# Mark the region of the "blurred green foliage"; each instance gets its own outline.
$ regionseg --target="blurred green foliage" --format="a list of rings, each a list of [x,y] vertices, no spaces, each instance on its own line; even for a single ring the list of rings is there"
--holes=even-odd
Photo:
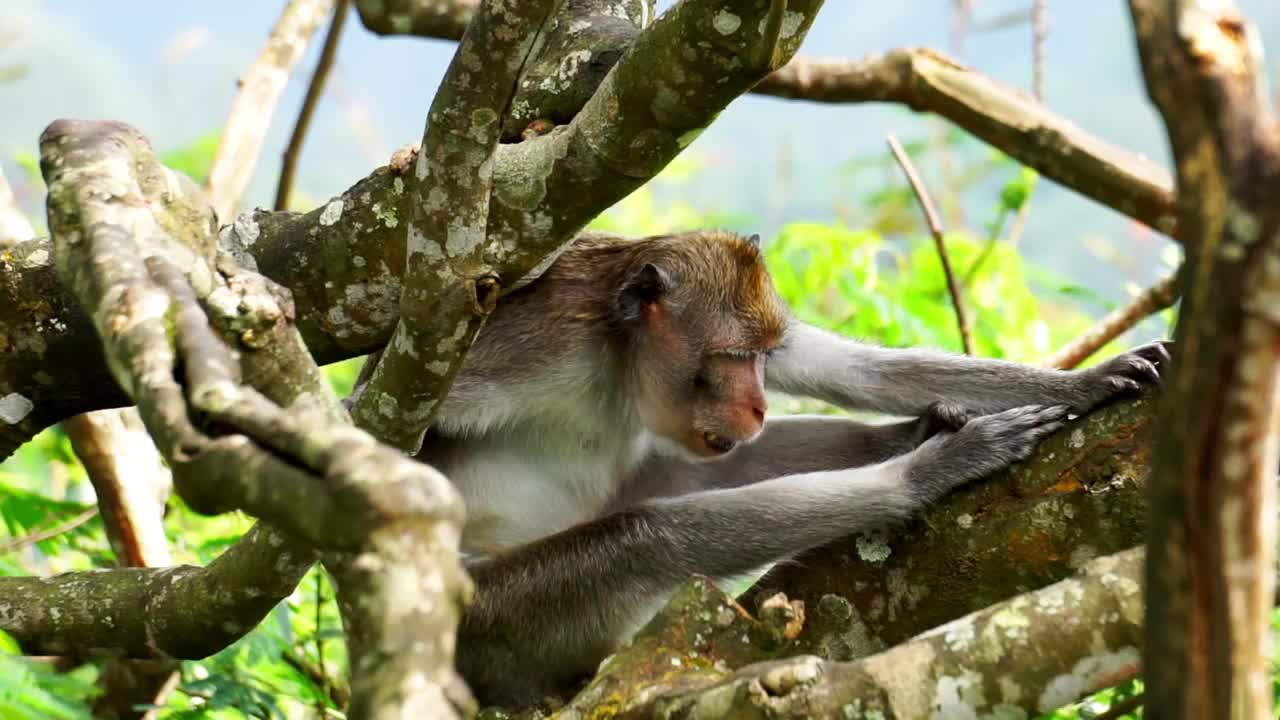
[[[854,175],[870,169],[880,174],[872,190],[857,197],[857,208],[834,212],[863,219],[857,228],[842,224],[792,223],[766,241],[765,255],[780,294],[801,319],[850,335],[890,345],[918,345],[960,350],[960,342],[939,259],[921,223],[914,197],[886,153],[853,160],[847,170]],[[1083,330],[1110,305],[1045,269],[1028,264],[1006,237],[1011,219],[1023,208],[1038,181],[1034,173],[974,144],[951,159],[951,174],[937,199],[948,215],[947,247],[969,307],[976,353],[1030,362],[1042,357]],[[247,718],[342,717],[326,687],[346,676],[346,656],[332,588],[323,573],[313,570],[289,598],[240,641],[206,660],[182,662],[180,683],[159,712],[159,718]],[[31,545],[20,538],[68,523],[92,507],[92,492],[63,432],[52,427],[0,466],[0,521],[7,537],[0,537],[0,573],[14,575],[44,574],[113,564],[114,558],[97,517]],[[87,718],[99,665],[90,662],[70,672],[55,672],[48,664],[20,658],[12,641],[0,635],[0,718]],[[650,184],[642,187],[594,222],[592,227],[635,236],[714,226],[749,231],[759,218],[709,213],[680,200],[661,202],[659,192],[674,191],[696,180],[700,158],[687,152]],[[197,515],[176,498],[170,500],[164,524],[176,561],[205,564],[233,543],[252,523],[238,512],[212,518]],[[207,174],[218,137],[210,134],[162,155],[165,162],[201,182]],[[1092,718],[1141,689],[1137,680],[1045,717]],[[941,145],[924,139],[905,143],[922,167],[967,141],[958,133],[947,132]],[[957,208],[965,191],[990,198],[991,212],[976,231],[968,228]],[[325,368],[339,394],[348,394],[362,360],[356,359]],[[832,411],[807,401],[789,400],[783,408]],[[328,682],[296,668],[306,665],[324,669]],[[1121,341],[1098,356],[1131,343]]]

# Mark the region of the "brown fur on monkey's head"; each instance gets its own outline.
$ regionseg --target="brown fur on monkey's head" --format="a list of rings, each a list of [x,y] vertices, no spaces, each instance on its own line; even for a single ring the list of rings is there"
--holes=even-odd
[[[774,290],[758,246],[758,239],[712,230],[626,241],[588,236],[581,238],[558,264],[579,273],[595,273],[595,281],[617,289],[608,307],[609,323],[622,339],[625,367],[642,420],[649,429],[700,456],[717,456],[756,436],[762,427],[766,405],[763,383],[764,357],[783,342],[789,315]]]

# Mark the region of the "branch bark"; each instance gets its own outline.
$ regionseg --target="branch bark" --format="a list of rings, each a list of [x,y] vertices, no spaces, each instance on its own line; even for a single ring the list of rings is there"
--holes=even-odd
[[[471,342],[496,304],[501,287],[499,278],[486,261],[493,166],[503,121],[524,64],[554,4],[551,0],[523,4],[518,11],[483,1],[457,49],[431,107],[409,194],[412,205],[398,323],[386,351],[380,356],[366,385],[359,389],[351,409],[355,422],[380,438],[414,455],[437,408],[460,368]]]
[[[1131,0],[1130,6],[1148,92],[1163,117],[1177,167],[1179,238],[1186,252],[1183,305],[1176,334],[1175,359],[1160,420],[1152,491],[1146,597],[1150,618],[1144,649],[1147,718],[1261,718],[1273,715],[1269,655],[1276,533],[1276,469],[1280,454],[1280,148],[1280,127],[1262,82],[1261,39],[1231,3],[1190,0]]]
[[[1138,545],[1145,540],[1145,515],[1155,398],[1144,397],[1099,409],[1043,442],[1031,459],[950,495],[946,500],[893,532],[857,535],[776,566],[745,595],[742,602],[753,607],[778,592],[805,603],[810,620],[796,642],[801,649],[835,660],[849,660],[887,649],[929,629],[1018,594],[1062,580],[1091,559]]]
[[[233,251],[214,242],[211,210],[190,182],[159,165],[142,135],[121,124],[57,121],[43,133],[41,146],[59,274],[96,324],[112,373],[138,405],[147,427],[173,469],[178,489],[191,506],[210,513],[242,508],[332,551],[331,566],[339,580],[357,676],[352,715],[362,717],[409,708],[441,707],[445,697],[464,714],[471,701],[453,672],[451,635],[469,585],[456,560],[461,504],[443,476],[354,430],[289,322],[293,310],[272,284],[236,263]],[[0,620],[21,642],[80,648],[66,623],[89,609],[72,574],[67,582],[0,579],[0,588],[23,602]],[[263,529],[235,546],[249,551],[234,584],[226,577],[219,610],[232,617],[259,617],[279,596],[263,607],[245,578],[272,572],[291,587],[314,558],[310,547],[284,548],[281,538]],[[90,650],[105,646],[130,655],[157,651],[149,634],[157,623],[185,623],[185,619],[165,615],[127,620],[83,636]],[[152,595],[170,586],[119,572],[94,577],[132,610],[152,606],[158,612],[192,612],[185,604],[156,607]],[[179,652],[228,641],[253,626],[233,622],[206,637],[172,640]],[[215,573],[189,568],[197,584]]]
[[[798,58],[757,85],[754,92],[789,98],[831,103],[864,102],[895,102],[921,112],[931,112],[941,116],[1050,179],[1169,235],[1176,234],[1173,187],[1168,171],[1139,156],[1113,146],[1057,116],[1029,96],[1004,86],[933,50],[909,47],[858,60]]]
[[[945,118],[1054,181],[1167,234],[1175,232],[1172,180],[1165,169],[1089,134],[1053,114],[1035,100],[971,70],[935,51],[908,47],[859,60],[820,59],[797,57],[756,85],[751,92],[778,97],[828,103],[895,102],[921,112],[930,112]],[[471,0],[395,0],[356,2],[366,28],[383,35],[411,35],[448,39],[459,37],[476,3]]]
[[[827,717],[921,720],[942,717],[1023,717],[1048,712],[1137,674],[1143,610],[1140,584],[1144,550],[1137,548],[1086,562],[1072,578],[986,608],[881,653],[852,662],[835,662],[808,655],[751,664],[731,671],[737,660],[769,656],[769,631],[780,627],[767,616],[797,618],[781,596],[775,596],[763,622],[756,620],[704,580],[689,584],[637,637],[633,644],[603,663],[598,677],[556,717],[590,717],[604,713],[620,718],[804,718]]]

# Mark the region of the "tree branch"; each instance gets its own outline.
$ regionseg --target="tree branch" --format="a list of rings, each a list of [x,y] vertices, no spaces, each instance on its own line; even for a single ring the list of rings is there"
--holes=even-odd
[[[776,566],[743,597],[750,607],[779,592],[806,604],[810,621],[796,640],[800,648],[836,660],[850,660],[883,650],[972,611],[1065,578],[1089,559],[1139,545],[1145,538],[1144,516],[1155,398],[1145,397],[1097,410],[1041,443],[1030,459],[956,492],[898,530],[853,536]]]
[[[232,247],[214,245],[210,210],[190,182],[159,165],[142,135],[122,124],[57,121],[42,135],[42,166],[50,189],[49,214],[60,275],[98,327],[113,375],[137,403],[147,427],[173,469],[177,488],[192,507],[209,513],[243,508],[323,547],[359,553],[327,559],[340,582],[345,619],[353,635],[352,664],[357,670],[352,714],[369,716],[395,708],[437,706],[448,696],[464,713],[470,700],[454,676],[450,636],[469,585],[455,557],[462,506],[445,478],[353,428],[289,322],[292,309],[272,284],[237,265]],[[19,640],[73,642],[59,623],[17,627]],[[129,654],[151,646],[150,639],[99,632],[91,637],[111,636]],[[227,603],[244,612],[262,610],[232,592]],[[158,620],[129,622],[128,631],[146,630]],[[132,576],[129,581],[151,593],[157,588]],[[400,597],[414,587],[412,602]],[[230,631],[212,636],[225,641]]]
[[[895,50],[860,60],[830,60],[798,58],[757,85],[753,91],[774,96],[830,103],[863,102],[896,102],[917,111],[936,113],[1041,174],[1092,199],[1167,234],[1175,234],[1173,184],[1166,170],[1141,157],[1111,145],[1054,114],[1028,96],[1003,86],[933,50],[915,48]]]
[[[1071,370],[1108,343],[1151,315],[1172,306],[1178,297],[1177,282],[1177,272],[1166,277],[1138,294],[1125,305],[1110,312],[1082,334],[1041,362],[1042,366]]]
[[[1089,561],[1070,579],[986,608],[885,651],[853,662],[834,662],[804,655],[731,669],[735,660],[754,654],[743,646],[757,644],[756,656],[766,654],[760,625],[733,602],[704,581],[686,586],[628,647],[603,664],[599,675],[561,714],[583,718],[607,710],[611,717],[642,719],[654,717],[713,719],[743,717],[798,718],[833,717],[919,720],[932,717],[1023,717],[1050,711],[1133,676],[1137,673],[1143,609],[1141,600],[1142,548],[1137,548]]]
[[[284,155],[274,205],[276,211],[286,210],[304,140],[335,59],[338,46],[349,10],[350,0],[337,0],[331,24],[323,45],[320,58],[307,89],[305,97]]]
[[[289,0],[259,55],[239,81],[239,92],[234,100],[206,184],[217,217],[225,221],[230,219],[251,177],[279,98],[293,69],[301,58],[310,39],[333,9],[334,0]]]
[[[795,58],[755,86],[751,92],[779,97],[829,103],[896,102],[921,112],[931,112],[945,118],[1054,181],[1167,234],[1174,233],[1173,183],[1166,170],[1089,134],[1047,111],[1043,106],[1016,91],[1003,86],[930,49],[909,48],[857,60]],[[459,37],[476,3],[472,0],[356,2],[366,28],[383,35],[411,35],[449,39]]]
[[[400,303],[400,318],[387,349],[380,357],[366,384],[357,391],[351,411],[356,423],[379,438],[411,453],[415,453],[440,401],[447,392],[474,337],[497,302],[502,283],[485,260],[494,159],[504,117],[522,69],[543,24],[553,7],[553,0],[539,0],[514,10],[483,1],[460,43],[432,103],[410,191],[412,210],[407,239],[406,266]]]
[[[1131,0],[1130,7],[1148,92],[1163,117],[1177,168],[1179,238],[1186,252],[1183,301],[1176,335],[1175,356],[1157,432],[1146,591],[1150,620],[1144,646],[1147,710],[1153,718],[1271,717],[1272,700],[1269,656],[1276,534],[1276,469],[1280,454],[1280,300],[1280,126],[1264,87],[1260,37],[1230,3],[1189,0]]]
[[[928,193],[909,158],[895,136],[891,134],[887,138],[890,149],[903,171],[920,205],[940,261],[956,318],[957,325],[964,353],[968,355],[974,355],[971,333],[959,287],[956,280],[945,245],[945,237],[941,222]]]

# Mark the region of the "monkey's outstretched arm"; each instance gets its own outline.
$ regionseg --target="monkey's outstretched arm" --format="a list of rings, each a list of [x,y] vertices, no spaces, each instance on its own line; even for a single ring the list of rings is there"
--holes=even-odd
[[[488,702],[526,702],[559,688],[575,677],[590,673],[602,658],[651,615],[679,584],[695,573],[726,580],[856,531],[899,521],[961,484],[982,477],[1028,454],[1040,438],[1062,426],[1067,408],[1021,408],[972,420],[956,432],[938,434],[911,452],[876,465],[789,475],[740,487],[707,490],[674,497],[653,499],[468,566],[477,586],[476,601],[464,616],[458,646],[458,666],[477,694]]]
[[[871,410],[899,415],[919,415],[933,402],[948,401],[980,415],[1031,404],[1066,404],[1075,413],[1084,413],[1116,395],[1138,391],[1144,384],[1159,383],[1161,365],[1168,365],[1169,355],[1165,342],[1142,346],[1083,371],[1064,371],[922,349],[893,349],[860,343],[793,320],[783,345],[766,363],[766,384],[771,389],[821,399],[846,408]]]

